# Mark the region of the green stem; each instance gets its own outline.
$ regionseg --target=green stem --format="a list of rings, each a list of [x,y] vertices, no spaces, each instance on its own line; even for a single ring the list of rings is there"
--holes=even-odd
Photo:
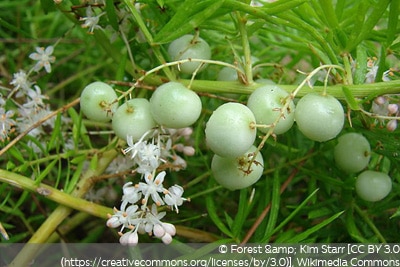
[[[197,80],[193,80],[191,89],[197,92],[212,93],[225,93],[227,92],[241,94],[251,94],[254,90],[263,85],[263,84],[254,83],[246,86],[241,83],[234,81],[219,81]],[[367,97],[371,98],[382,95],[389,94],[396,94],[400,93],[400,80],[394,80],[392,81],[367,84],[351,85],[347,86],[356,98],[362,98]],[[341,100],[345,100],[345,96],[342,89],[343,85],[337,85],[329,86],[326,88],[329,94]],[[306,84],[296,96],[300,97],[311,92],[324,92],[324,86],[314,86],[311,88]],[[288,92],[293,92],[298,86],[296,85],[277,85]],[[190,83],[190,80],[178,80],[186,85]]]
[[[349,56],[350,55],[346,54],[342,56],[343,61],[345,70],[345,84],[353,84],[353,80],[352,76],[351,65],[349,60]]]
[[[63,205],[59,205],[39,228],[27,243],[45,243],[65,218],[72,212],[73,208]],[[80,198],[86,194],[93,184],[93,177],[100,175],[117,155],[119,153],[115,150],[110,150],[103,153],[100,158],[96,169],[90,169],[84,174],[71,195],[76,205],[76,198]],[[27,245],[23,248],[9,266],[28,266],[31,261],[38,252],[39,248],[35,249]],[[100,209],[104,212],[101,216],[105,216],[110,210],[104,208]],[[42,189],[41,192],[46,192],[50,188],[44,187],[44,191]]]
[[[180,82],[186,86],[190,85],[191,89],[197,92],[206,93],[222,93],[251,94],[254,90],[263,85],[261,84],[254,83],[246,85],[237,81],[222,81],[200,80],[194,80],[182,79],[177,81]],[[367,97],[371,98],[382,95],[389,94],[396,94],[400,93],[400,80],[392,80],[394,81],[372,83],[368,84],[351,84],[346,86],[352,93],[353,96],[357,98],[363,98]],[[164,68],[175,65],[191,61],[196,62],[202,62],[210,64],[216,64],[233,68],[240,72],[243,72],[235,66],[231,64],[219,61],[212,60],[192,59],[183,60],[166,63],[150,70],[143,76],[139,78],[132,88],[124,93],[128,93],[142,82],[148,85],[158,86],[164,82],[158,75],[149,75]],[[339,84],[331,86],[315,86],[311,87],[306,84],[302,84],[300,92],[296,92],[296,96],[300,97],[312,92],[317,92],[322,93],[329,90],[329,94],[339,99],[343,100],[347,99],[343,91],[343,84]],[[284,85],[282,84],[278,86],[290,93],[294,92],[299,86],[297,85]],[[343,68],[337,65],[326,65],[317,68],[310,73],[318,72],[322,68],[326,68],[330,66],[337,69],[344,70]]]
[[[35,192],[53,201],[70,208],[88,213],[89,214],[102,218],[105,218],[107,213],[112,213],[112,209],[107,207],[102,206],[85,200],[80,198],[74,197],[64,192],[42,183],[37,184],[34,180],[18,174],[4,170],[0,169],[0,181],[7,183],[15,187],[24,189],[31,192]]]
[[[380,241],[380,242],[385,243],[387,243],[385,239],[375,225],[370,219],[367,214],[363,211],[362,211],[360,207],[354,203],[353,202],[353,206],[355,210],[362,218],[368,225],[372,230]]]
[[[238,26],[241,38],[242,46],[244,57],[244,69],[246,80],[246,84],[252,84],[253,82],[252,64],[250,47],[246,27],[247,19],[245,16],[241,16],[240,12],[235,12],[238,22]]]

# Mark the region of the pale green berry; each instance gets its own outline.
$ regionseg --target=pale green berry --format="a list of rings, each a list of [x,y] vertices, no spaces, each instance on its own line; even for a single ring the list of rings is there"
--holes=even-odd
[[[117,95],[114,90],[111,86],[103,82],[98,81],[90,84],[85,87],[81,94],[80,101],[80,107],[82,112],[88,119],[99,122],[107,122],[111,120],[113,114],[118,107],[118,103],[113,101],[117,100]]]
[[[211,49],[206,41],[199,37],[194,38],[193,35],[188,34],[182,36],[171,43],[168,48],[168,53],[172,61],[176,61],[184,59],[205,59],[207,60],[211,58]],[[199,62],[187,62],[179,65],[179,70],[186,74],[191,74],[197,69],[198,69],[201,63]],[[199,69],[199,71],[205,68],[204,66]]]
[[[338,167],[344,171],[348,173],[355,173],[360,171],[367,167],[370,159],[371,151],[370,145],[367,139],[362,135],[358,133],[346,133],[338,138],[338,142],[334,149],[334,156],[335,162]]]
[[[386,174],[382,172],[372,171],[368,170],[361,173],[358,177],[355,185],[358,196],[362,199],[367,201],[374,202],[381,200],[387,196],[390,192],[392,188],[392,181],[390,177]]]
[[[187,127],[195,123],[201,114],[202,106],[201,99],[197,94],[180,83],[176,82],[168,82],[158,87],[154,92],[150,100],[150,108],[152,116],[157,123],[168,128],[182,128]]]
[[[252,185],[258,181],[262,175],[264,169],[263,166],[263,158],[260,152],[258,152],[253,162],[252,161],[256,148],[255,146],[251,146],[251,148],[241,156],[234,158],[227,158],[214,155],[212,160],[211,169],[214,177],[217,182],[224,187],[231,190],[243,189]],[[250,168],[251,161],[252,163]]]
[[[296,105],[295,118],[296,123],[300,131],[307,137],[312,140],[322,142],[330,140],[336,137],[342,130],[344,123],[344,111],[340,102],[332,96],[315,93],[309,93],[300,99]]]
[[[143,98],[136,98],[127,101],[117,109],[113,117],[112,122],[112,127],[116,135],[120,138],[126,140],[127,136],[132,136],[133,141],[137,141],[144,134],[148,131],[156,126],[156,123],[153,118],[150,111],[150,104],[148,100]]]
[[[254,115],[248,107],[239,103],[225,103],[216,109],[208,120],[205,131],[206,141],[210,149],[216,154],[222,157],[229,157],[234,158],[242,155],[251,147],[255,140],[256,136],[256,130],[255,125],[256,121]]]
[[[275,126],[273,132],[276,134],[281,134],[289,130],[292,126],[294,122],[294,116],[295,106],[293,102],[289,99],[289,95],[287,92],[276,85],[264,85],[264,86],[257,88],[249,97],[247,105],[253,113],[256,119],[257,124],[264,125],[271,125],[276,122],[277,119],[280,118],[278,122]],[[265,133],[269,131],[270,127],[265,128],[260,126],[259,130]],[[287,101],[290,101],[288,108],[283,111],[283,107]]]

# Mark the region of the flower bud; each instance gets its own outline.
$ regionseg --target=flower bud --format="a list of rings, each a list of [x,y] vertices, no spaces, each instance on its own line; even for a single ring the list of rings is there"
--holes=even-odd
[[[156,224],[155,226],[154,224],[153,231],[154,236],[158,237],[159,238],[163,237],[165,234],[166,233],[164,229],[160,224]]]
[[[398,111],[398,105],[396,104],[389,104],[387,108],[390,115],[391,114],[396,114]]]
[[[128,232],[122,235],[119,240],[122,245],[125,245],[134,246],[138,244],[138,236],[136,232],[137,231],[132,231],[134,232]]]
[[[396,130],[397,126],[397,120],[391,120],[387,123],[386,127],[388,131],[392,132]]]
[[[382,96],[378,96],[380,97],[375,98],[374,102],[379,105],[382,105],[386,103],[386,98]]]
[[[160,239],[162,240],[164,244],[170,244],[172,241],[172,236],[167,233]]]

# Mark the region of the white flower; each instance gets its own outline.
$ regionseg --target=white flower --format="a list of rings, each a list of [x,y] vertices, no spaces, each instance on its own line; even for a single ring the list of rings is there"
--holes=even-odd
[[[379,66],[375,65],[377,59],[375,58],[371,58],[373,59],[369,59],[367,63],[367,68],[368,72],[366,73],[365,82],[366,83],[373,83],[375,82],[377,73],[379,69]],[[391,69],[390,69],[388,70],[387,70],[383,73],[381,78],[383,82],[390,81],[390,76],[393,76],[393,73]]]
[[[399,108],[398,104],[389,104],[387,108],[388,110],[388,114],[394,115],[392,114],[397,114],[399,110]]]
[[[30,88],[27,91],[27,95],[30,99],[31,100],[23,104],[23,107],[29,109],[37,109],[45,106],[43,100],[49,98],[45,95],[41,95],[41,90],[39,86],[36,85],[34,86],[35,90],[34,90]]]
[[[5,111],[5,109],[0,107],[0,141],[3,141],[8,138],[8,134],[12,131],[13,128],[12,128],[16,123],[12,118],[14,115],[14,111],[11,110]]]
[[[26,90],[30,89],[30,88],[32,84],[28,79],[28,76],[25,71],[21,70],[18,72],[13,74],[13,80],[9,83],[12,85],[13,85],[15,90],[17,90],[21,89],[26,91]],[[19,96],[21,95],[16,95]]]
[[[160,153],[161,155],[160,149],[158,146],[151,143],[148,144],[147,142],[143,140],[147,134],[145,134],[142,138],[135,143],[133,143],[133,137],[128,135],[127,140],[128,148],[124,149],[122,153],[126,154],[131,152],[131,157],[138,166],[136,172],[143,174],[147,173],[151,173],[157,169],[160,164]]]
[[[135,143],[133,142],[133,138],[130,134],[129,136],[128,134],[127,139],[128,148],[127,148],[122,151],[125,155],[131,152],[131,159],[134,159],[136,156],[138,152],[139,147],[140,147],[142,142],[144,142],[141,139]]]
[[[392,70],[390,68],[389,70],[385,71],[382,76],[382,81],[386,82],[391,80],[391,78],[390,77],[394,75]]]
[[[52,112],[47,105],[45,108],[33,109],[28,109],[24,107],[22,107],[18,109],[20,117],[17,118],[17,126],[20,132],[23,132],[28,129],[31,125],[48,116]],[[30,131],[29,135],[36,137],[41,134],[47,134],[43,131],[43,127],[38,127]],[[42,125],[43,126],[47,126],[53,128],[54,128],[55,120],[57,118],[53,117],[52,118],[45,121]]]
[[[140,182],[138,185],[139,189],[141,190],[144,195],[144,200],[143,198],[142,203],[145,207],[147,205],[148,199],[150,196],[157,206],[163,205],[165,203],[164,202],[160,196],[159,193],[163,193],[167,191],[166,190],[163,186],[164,176],[165,178],[166,172],[164,171],[160,173],[154,179],[153,175],[149,173],[145,174],[145,179],[146,183]]]
[[[30,54],[29,57],[30,58],[34,60],[38,61],[34,67],[33,70],[34,70],[38,72],[42,67],[45,67],[46,72],[50,73],[51,71],[51,64],[49,63],[54,63],[55,61],[55,57],[51,56],[54,50],[54,46],[49,46],[46,48],[42,47],[38,47],[36,48],[36,52]]]
[[[162,231],[157,225],[161,226],[161,219],[165,216],[166,212],[164,212],[158,213],[157,208],[157,206],[153,203],[151,207],[151,210],[147,208],[146,210],[146,214],[145,218],[144,227],[145,232],[149,233],[149,234],[153,233],[155,236],[159,237],[163,236],[163,232],[160,236],[160,231]],[[156,227],[156,229],[154,232],[154,227]]]
[[[142,196],[141,192],[140,192],[138,187],[134,186],[130,186],[132,185],[132,182],[127,182],[123,187],[123,195],[122,199],[121,210],[125,210],[127,204],[133,204],[137,202]]]
[[[185,169],[187,166],[187,164],[185,160],[181,157],[177,155],[175,155],[172,157],[173,161],[172,163],[173,167],[172,169],[175,171],[180,171],[178,170]]]
[[[373,66],[369,68],[368,67],[368,71],[366,75],[365,82],[368,83],[373,83],[375,80],[378,69],[378,66],[374,66],[376,65]]]
[[[165,203],[170,206],[173,211],[174,207],[177,213],[179,212],[178,207],[179,206],[180,206],[184,203],[182,202],[188,200],[182,197],[184,191],[182,187],[178,185],[174,185],[169,188],[167,194],[165,194],[164,199]]]
[[[88,32],[89,34],[93,34],[93,31],[96,29],[101,29],[101,26],[98,25],[100,17],[104,14],[104,12],[98,15],[95,15],[93,12],[91,7],[87,7],[86,12],[86,17],[83,17],[79,19],[85,23],[80,26],[83,28],[89,28]]]
[[[106,225],[111,228],[116,228],[120,226],[121,226],[120,232],[121,232],[126,228],[132,228],[133,225],[137,225],[141,222],[141,218],[142,212],[140,209],[138,212],[138,206],[136,205],[132,205],[124,210],[119,210],[115,208],[114,209],[114,215],[108,214],[108,219]]]
[[[146,142],[142,143],[138,151],[137,157],[135,157],[135,161],[138,166],[137,171],[139,173],[150,173],[156,170],[157,168],[160,164],[160,151],[159,147],[153,144],[148,144]]]

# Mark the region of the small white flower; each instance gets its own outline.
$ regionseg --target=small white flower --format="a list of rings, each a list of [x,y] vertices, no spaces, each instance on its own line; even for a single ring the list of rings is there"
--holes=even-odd
[[[179,206],[180,206],[184,203],[182,202],[188,200],[182,197],[184,191],[182,187],[178,185],[174,185],[169,188],[167,193],[164,197],[164,200],[166,204],[170,206],[173,211],[174,207],[177,213],[179,212],[178,207]]]
[[[142,196],[141,192],[140,192],[138,187],[134,186],[132,186],[132,182],[127,182],[123,187],[123,195],[122,199],[121,210],[125,210],[127,204],[133,204],[137,202]]]
[[[156,224],[155,226],[154,224],[153,231],[154,236],[158,237],[156,238],[161,238],[165,235],[165,231],[161,224]]]
[[[195,153],[195,149],[191,146],[186,146],[183,144],[179,143],[175,145],[174,148],[176,151],[181,152],[185,155],[188,156],[193,156]]]
[[[156,170],[160,164],[160,151],[159,147],[153,144],[141,143],[142,144],[139,150],[138,151],[137,157],[135,157],[135,161],[138,166],[137,171],[139,173],[150,173]]]
[[[107,226],[111,228],[116,228],[122,225],[122,227],[121,231],[126,227],[128,226],[128,215],[125,211],[117,210],[115,207],[114,209],[114,215],[110,215],[108,216],[109,218],[106,223]]]
[[[103,28],[99,25],[98,25],[100,17],[104,14],[104,12],[98,15],[95,15],[91,7],[87,7],[86,12],[86,17],[83,17],[79,19],[85,23],[80,26],[83,28],[89,28],[88,32],[89,34],[93,34],[93,31],[96,29],[101,29]]]
[[[150,196],[157,206],[163,205],[165,203],[164,202],[160,196],[159,193],[163,193],[167,190],[163,187],[164,176],[165,178],[166,172],[164,171],[160,173],[154,179],[153,175],[149,173],[145,174],[145,182],[147,183],[140,182],[138,185],[139,189],[141,190],[144,195],[144,200],[143,198],[142,203],[145,207],[147,205],[148,199]]]
[[[127,139],[128,148],[127,148],[122,151],[124,154],[125,155],[131,152],[131,159],[134,159],[136,156],[140,147],[142,142],[144,141],[140,140],[135,143],[133,141],[133,137],[129,135],[128,134]]]
[[[162,224],[161,219],[165,216],[165,212],[158,213],[157,206],[153,203],[151,207],[151,209],[146,208],[145,224],[144,231],[150,234],[152,233],[157,237],[162,237],[165,231],[159,228],[161,227],[162,229],[161,222]]]
[[[386,82],[391,80],[391,78],[390,77],[394,75],[391,69],[390,69],[386,71],[385,71],[382,76],[382,81]]]
[[[9,83],[12,85],[13,85],[15,90],[17,90],[21,89],[25,91],[29,89],[32,85],[32,83],[28,80],[28,76],[25,71],[21,70],[18,72],[13,74],[13,80]],[[16,95],[19,96],[21,95]]]
[[[43,100],[47,100],[49,98],[45,95],[41,95],[41,90],[39,86],[36,85],[34,86],[35,90],[34,90],[30,88],[27,91],[27,96],[31,99],[22,105],[24,106],[22,107],[29,109],[36,109],[40,108],[45,107]]]
[[[5,111],[5,109],[0,107],[0,141],[3,141],[8,138],[8,134],[12,131],[13,127],[16,123],[12,118],[14,115],[14,111],[11,110]]]
[[[160,153],[161,155],[160,149],[158,146],[151,143],[148,144],[147,141],[143,141],[143,140],[147,134],[145,134],[142,138],[135,143],[133,141],[133,137],[128,135],[127,140],[128,148],[124,149],[123,152],[125,154],[131,153],[131,158],[138,167],[136,170],[139,173],[143,174],[147,173],[151,173],[157,169],[160,164]]]
[[[376,64],[376,58],[371,58],[373,59],[369,59],[367,63],[367,68],[368,72],[366,73],[365,82],[366,83],[374,83],[376,79],[377,71],[378,73],[379,68]],[[393,73],[391,69],[389,69],[383,73],[381,78],[383,82],[390,81],[390,76],[393,76]]]
[[[185,160],[181,157],[177,155],[175,155],[172,157],[173,159],[172,165],[174,166],[173,169],[174,171],[178,171],[182,169],[185,169],[187,166],[187,164]]]
[[[43,47],[38,47],[36,48],[36,52],[30,54],[29,57],[30,58],[34,60],[38,61],[34,67],[33,70],[38,72],[40,70],[44,67],[46,71],[46,72],[50,73],[51,71],[51,63],[55,63],[55,58],[52,54],[54,50],[54,46],[49,46],[45,48]]]
[[[138,206],[136,205],[132,205],[124,210],[119,210],[115,208],[114,209],[114,213],[113,215],[109,214],[108,217],[108,221],[107,219],[106,225],[111,228],[116,228],[120,226],[121,226],[120,232],[121,232],[126,228],[132,228],[133,225],[137,225],[141,222],[141,218],[142,212],[140,209],[138,212]]]

